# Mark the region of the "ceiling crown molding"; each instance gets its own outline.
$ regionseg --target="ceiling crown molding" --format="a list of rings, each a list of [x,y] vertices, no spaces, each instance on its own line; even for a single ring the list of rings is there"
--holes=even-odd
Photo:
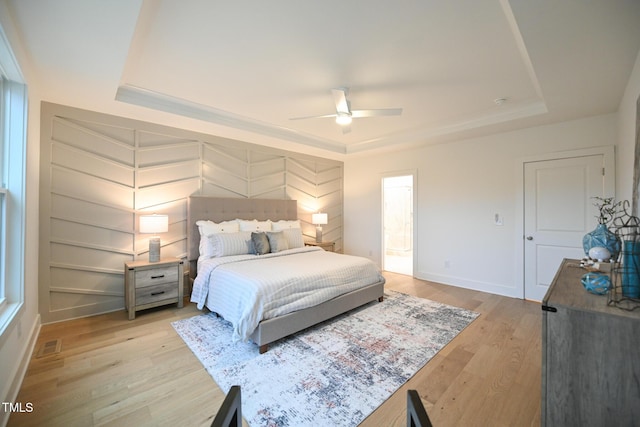
[[[115,100],[191,118],[255,133],[266,136],[278,138],[297,143],[342,154],[347,153],[344,145],[335,143],[331,141],[315,137],[287,128],[272,125],[198,103],[193,102],[132,85],[125,84],[118,87]]]

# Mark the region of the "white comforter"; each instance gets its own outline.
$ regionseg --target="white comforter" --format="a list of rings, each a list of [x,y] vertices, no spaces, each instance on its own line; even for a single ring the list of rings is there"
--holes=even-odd
[[[191,296],[191,301],[196,303],[199,310],[205,305],[212,310],[233,324],[233,339],[247,341],[261,320],[272,318],[316,305],[348,292],[384,280],[375,263],[365,258],[328,252],[316,247],[305,247],[262,255],[242,255],[208,259],[199,261],[197,274]]]

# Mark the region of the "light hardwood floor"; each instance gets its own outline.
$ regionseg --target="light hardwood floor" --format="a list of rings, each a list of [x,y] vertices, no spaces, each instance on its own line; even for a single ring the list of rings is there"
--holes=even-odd
[[[216,384],[169,324],[174,320],[199,314],[194,305],[185,301],[185,308],[165,307],[139,313],[134,321],[129,321],[125,311],[42,326],[35,352],[46,342],[59,338],[63,341],[60,354],[31,359],[17,402],[33,403],[33,413],[11,414],[8,426],[85,426],[102,425],[125,426],[167,425],[176,426],[208,426],[224,397]],[[434,426],[540,426],[541,362],[541,310],[539,304],[417,280],[407,276],[385,273],[388,282],[385,288],[480,312],[480,316],[432,359],[410,380],[360,425],[367,427],[406,425],[406,390],[417,389]]]

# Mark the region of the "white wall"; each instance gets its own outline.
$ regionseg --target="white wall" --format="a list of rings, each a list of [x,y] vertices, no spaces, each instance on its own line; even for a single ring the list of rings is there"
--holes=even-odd
[[[187,199],[192,193],[220,197],[296,199],[303,232],[309,240],[315,236],[315,228],[311,223],[311,214],[319,209],[329,214],[329,223],[324,227],[326,238],[335,241],[337,250],[342,251],[343,173],[342,162],[242,142],[45,102],[41,109],[40,211],[39,305],[42,324],[124,309],[124,263],[148,257],[148,236],[137,232],[138,215],[149,211],[169,216],[169,230],[161,236],[163,257],[187,257]]]
[[[617,138],[617,114],[611,114],[451,143],[424,147],[408,151],[387,153],[369,157],[349,158],[345,161],[345,221],[344,248],[346,253],[368,256],[380,265],[381,259],[380,181],[382,175],[397,170],[416,169],[418,206],[415,214],[418,238],[416,244],[417,257],[416,276],[424,279],[511,296],[518,296],[522,291],[522,278],[517,276],[518,266],[522,261],[516,258],[516,246],[523,231],[516,229],[516,209],[521,193],[516,184],[522,158],[547,153],[616,144]],[[498,227],[492,224],[495,212],[504,215],[504,226]],[[450,260],[450,268],[445,268],[445,260]],[[626,165],[620,165],[626,172]]]
[[[618,116],[618,142],[617,161],[618,167],[617,172],[617,189],[620,199],[632,200],[633,163],[635,154],[636,128],[636,105],[640,92],[640,51],[619,107]]]
[[[23,307],[0,339],[0,402],[13,402],[18,392],[31,353],[32,347],[39,331],[40,319],[38,312],[38,233],[39,225],[38,212],[39,190],[39,136],[40,104],[37,85],[32,75],[25,53],[22,49],[11,21],[7,19],[9,15],[4,2],[0,2],[0,22],[11,45],[28,85],[29,97],[29,117],[28,126],[26,194],[26,230],[25,290]],[[7,414],[0,410],[0,425],[4,425],[8,419]]]

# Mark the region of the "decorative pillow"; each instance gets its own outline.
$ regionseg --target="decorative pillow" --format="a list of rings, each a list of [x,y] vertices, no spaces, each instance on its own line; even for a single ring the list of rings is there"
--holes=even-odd
[[[210,258],[214,256],[213,254],[214,250],[212,242],[210,240],[210,236],[205,235],[201,235],[199,246],[199,253],[201,258]]]
[[[238,219],[237,221],[239,225],[240,231],[264,232],[271,230],[271,220],[264,221],[250,220],[242,220]]]
[[[255,253],[254,251],[250,232],[237,232],[235,233],[220,233],[211,235],[210,238],[214,247],[213,256],[218,257],[249,254]]]
[[[268,232],[266,233],[268,240],[270,248],[270,252],[274,253],[289,249],[288,243],[283,231],[276,232]]]
[[[282,231],[287,241],[289,249],[299,248],[304,247],[304,241],[301,228],[289,228]]]
[[[213,243],[210,237],[215,234],[222,233],[233,233],[239,231],[239,225],[236,220],[230,221],[225,221],[217,223],[207,220],[199,220],[195,223],[198,227],[200,234],[199,252],[201,257],[209,258],[214,256],[215,248],[213,247]]]
[[[281,220],[276,222],[272,222],[272,231],[282,231],[288,229],[301,229],[301,225],[299,220]]]
[[[213,222],[208,220],[199,220],[195,223],[199,227],[200,235],[209,235],[219,233],[231,233],[240,231],[239,225],[237,221],[225,221],[218,223]]]
[[[268,238],[266,232],[251,232],[251,239],[253,243],[255,250],[258,255],[263,255],[267,253],[271,252],[270,240]]]

